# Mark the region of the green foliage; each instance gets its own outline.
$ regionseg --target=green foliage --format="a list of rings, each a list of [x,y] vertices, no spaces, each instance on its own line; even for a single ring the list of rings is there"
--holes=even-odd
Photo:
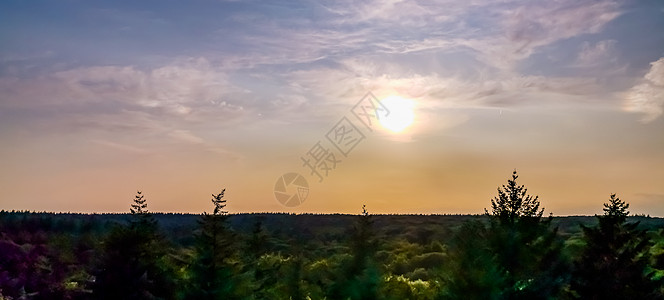
[[[363,268],[368,264],[372,262],[378,243],[374,235],[375,235],[373,228],[374,221],[373,221],[371,216],[366,209],[366,205],[363,205],[361,214],[358,218],[351,235],[350,245],[353,256],[353,264],[351,272],[356,272]]]
[[[612,194],[608,203],[604,204],[604,215],[597,216],[599,223],[596,227],[590,227],[582,226],[586,245],[581,254],[576,260],[571,286],[572,296],[581,299],[664,299],[661,289],[664,282],[662,278],[656,279],[655,274],[648,266],[650,258],[649,248],[653,245],[645,231],[637,229],[638,223],[626,223],[628,205]]]
[[[557,235],[557,229],[549,230],[551,219],[542,220],[543,209],[539,208],[540,204],[537,196],[529,196],[525,187],[516,183],[518,176],[515,170],[510,180],[498,190],[498,196],[491,200],[492,212],[486,212],[490,217],[488,226],[476,221],[464,224],[452,242],[450,253],[452,262],[448,268],[451,273],[447,277],[448,282],[441,296],[442,298],[455,299],[462,297],[476,299],[482,298],[497,299],[552,299],[558,297],[562,288],[567,280],[565,276],[567,267],[562,254],[563,242]]]
[[[0,211],[0,299],[352,299],[556,299],[565,297],[591,299],[658,299],[664,290],[664,219],[628,216],[628,204],[613,196],[605,206],[604,216],[543,218],[538,198],[529,196],[514,174],[492,202],[495,209],[479,216],[416,215],[370,215],[364,206],[361,215],[269,214],[228,214],[225,210],[224,190],[213,196],[212,214],[194,215],[150,213],[144,196],[140,193],[135,197],[129,214],[83,215]],[[568,270],[567,259],[575,262],[574,272]]]
[[[253,260],[256,260],[268,251],[269,237],[260,219],[254,223],[249,240],[248,239],[245,252],[247,255],[247,257]]]
[[[518,176],[515,170],[512,177],[502,189],[498,189],[499,195],[491,201],[492,205],[492,212],[487,236],[488,248],[494,256],[494,260],[502,275],[504,286],[500,294],[509,299],[553,299],[558,298],[564,285],[567,281],[568,265],[562,254],[564,244],[557,234],[557,228],[551,230],[550,226],[552,218],[542,219],[543,209],[540,209],[540,203],[537,196],[529,196],[525,187],[516,183]]]
[[[195,236],[194,250],[195,254],[194,260],[190,266],[189,285],[187,291],[187,298],[196,299],[232,299],[239,298],[238,292],[239,286],[233,276],[237,268],[237,254],[234,242],[235,236],[228,226],[227,221],[227,213],[224,209],[226,205],[224,197],[225,189],[218,194],[213,194],[211,201],[215,207],[212,214],[203,213],[199,225],[199,229]]]
[[[304,300],[305,293],[303,290],[303,277],[302,273],[303,269],[303,260],[302,255],[300,251],[296,251],[296,252],[291,258],[286,270],[284,280],[285,283],[284,286],[285,287],[284,294],[289,296],[290,300]]]
[[[242,253],[241,258],[242,262],[241,271],[243,279],[250,283],[243,285],[244,291],[240,292],[242,294],[252,295],[254,299],[265,299],[270,298],[266,292],[270,287],[274,285],[277,279],[275,274],[282,265],[261,264],[261,259],[268,254],[269,242],[269,235],[263,226],[260,218],[257,218],[253,224],[251,231],[248,235],[242,248]]]
[[[432,281],[426,281],[418,279],[414,280],[402,275],[387,275],[384,279],[379,292],[379,299],[399,300],[402,299],[435,299],[437,289],[436,282]]]
[[[484,223],[477,221],[470,221],[463,224],[452,240],[450,246],[448,264],[445,265],[444,278],[444,288],[438,298],[443,299],[501,299],[507,286],[505,276],[497,262],[487,241],[491,237]]]
[[[129,226],[118,225],[114,227],[103,242],[103,255],[100,260],[96,274],[96,279],[93,287],[95,299],[176,299],[175,287],[177,283],[177,278],[169,257],[170,246],[165,239],[158,231],[157,223],[147,209],[147,203],[139,191],[131,207],[132,219]]]
[[[664,229],[660,229],[655,233],[653,232],[654,245],[651,249],[652,261],[652,265],[653,269],[656,269],[656,278],[664,278]],[[662,291],[664,292],[664,287]]]
[[[375,256],[377,245],[373,229],[373,220],[363,204],[362,212],[358,217],[351,233],[350,242],[350,247],[352,258],[343,264],[329,289],[328,296],[332,299],[377,299],[378,287],[380,276],[377,266],[375,264]]]

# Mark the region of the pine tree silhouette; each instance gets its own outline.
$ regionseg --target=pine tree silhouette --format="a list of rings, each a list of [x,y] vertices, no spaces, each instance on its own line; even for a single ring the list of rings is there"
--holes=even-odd
[[[547,299],[558,295],[567,279],[567,265],[561,254],[563,246],[563,241],[557,234],[557,228],[550,230],[551,217],[542,219],[544,209],[540,207],[539,197],[529,195],[525,186],[517,184],[518,175],[515,169],[507,184],[498,189],[498,196],[491,200],[492,209],[491,213],[485,210],[486,214],[490,216],[490,223],[487,234],[488,249],[493,253],[495,262],[502,273],[504,287],[501,294],[508,299]]]
[[[352,259],[341,267],[340,271],[334,283],[330,288],[329,295],[331,299],[375,299],[378,297],[377,293],[380,276],[374,257],[378,246],[378,241],[375,236],[372,217],[368,212],[363,204],[362,212],[358,217],[351,233],[349,244],[352,256]]]
[[[195,235],[195,258],[190,267],[191,277],[188,293],[188,298],[195,299],[238,299],[237,290],[237,284],[233,277],[236,267],[232,259],[237,255],[234,241],[235,235],[228,227],[228,216],[225,210],[226,202],[224,198],[225,188],[218,194],[213,194],[211,202],[215,205],[212,214],[204,213],[199,222],[199,230]]]
[[[139,190],[136,195],[133,204],[131,204],[130,212],[133,214],[148,214],[147,207],[147,203],[145,198],[144,200],[144,195],[141,194],[143,193]]]
[[[580,256],[576,261],[571,284],[572,296],[579,299],[663,299],[660,288],[664,282],[664,278],[654,279],[654,272],[648,270],[650,255],[649,250],[652,244],[645,231],[637,229],[639,223],[626,223],[629,212],[629,204],[619,199],[616,195],[612,194],[608,203],[604,204],[604,214],[597,217],[599,224],[594,227],[581,226],[586,244]]]
[[[96,276],[96,280],[93,287],[95,299],[175,299],[175,275],[167,256],[170,246],[158,231],[158,225],[152,214],[148,212],[146,199],[139,190],[130,209],[132,217],[129,226],[115,226],[103,242],[103,254]]]
[[[144,235],[146,239],[151,239],[153,238],[162,239],[158,232],[158,225],[156,220],[152,214],[148,210],[148,206],[147,201],[141,191],[137,191],[137,195],[135,197],[131,206],[130,210],[132,217],[130,224],[131,229],[135,230],[139,233]]]
[[[518,186],[517,181],[518,176],[516,170],[513,170],[512,179],[508,180],[508,184],[498,188],[498,196],[492,199],[491,202],[492,210],[490,214],[499,219],[501,223],[515,223],[517,220],[525,218],[535,218],[537,222],[542,217],[544,209],[539,208],[540,204],[538,195],[534,197],[527,194],[527,189],[522,185]],[[486,214],[490,213],[485,209]]]

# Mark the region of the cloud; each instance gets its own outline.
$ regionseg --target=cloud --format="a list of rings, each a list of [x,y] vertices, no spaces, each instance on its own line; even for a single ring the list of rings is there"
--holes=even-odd
[[[108,132],[113,133],[161,133],[168,130],[172,123],[164,122],[163,118],[158,118],[148,112],[133,110],[121,109],[120,111],[83,113],[76,113],[76,112],[57,115],[58,120],[45,120],[53,122],[49,124],[43,124],[43,127],[47,127],[51,130],[59,130],[73,132],[83,130],[91,130]]]
[[[192,58],[149,70],[141,70],[133,66],[97,66],[73,69],[55,73],[53,77],[66,85],[72,93],[72,98],[86,99],[93,102],[102,101],[115,101],[147,108],[161,108],[170,113],[183,115],[190,113],[194,103],[207,103],[218,99],[230,89],[226,74],[213,69],[208,61],[202,58]]]
[[[538,48],[555,42],[584,34],[592,34],[600,32],[606,25],[620,15],[619,3],[611,0],[605,1],[580,2],[571,0],[553,1],[446,1],[433,4],[417,1],[386,1],[379,0],[360,2],[341,2],[326,6],[331,15],[322,22],[322,25],[347,31],[331,30],[327,36],[333,36],[348,32],[348,28],[361,28],[364,38],[351,40],[339,39],[340,43],[334,43],[335,48],[342,44],[345,49],[359,47],[377,52],[396,53],[408,53],[416,51],[433,50],[453,51],[465,47],[474,52],[478,59],[490,66],[503,70],[511,70],[515,63],[532,55]],[[313,43],[326,48],[329,43]]]
[[[244,158],[244,156],[240,154],[215,144],[211,141],[209,141],[195,134],[189,130],[183,129],[177,129],[169,132],[167,135],[173,139],[178,142],[182,142],[186,145],[195,147],[221,156],[234,161],[238,161]]]
[[[503,23],[507,39],[515,43],[517,47],[523,47],[527,45],[539,46],[553,41],[571,37],[586,33],[597,33],[608,23],[620,15],[617,3],[612,1],[597,1],[589,2],[567,1],[530,1],[518,6],[516,9],[511,9],[502,13]]]
[[[517,63],[537,52],[539,48],[569,38],[600,31],[619,14],[619,5],[613,1],[578,2],[570,0],[548,1],[483,0],[442,2],[435,5],[419,1],[376,1],[315,2],[309,6],[311,14],[304,14],[286,5],[275,10],[275,4],[257,4],[248,11],[230,12],[228,21],[236,31],[222,25],[210,32],[211,40],[219,42],[219,52],[191,58],[179,58],[161,65],[148,67],[135,64],[79,67],[25,79],[0,77],[0,90],[10,100],[0,102],[0,106],[10,106],[40,110],[45,106],[76,106],[86,114],[123,117],[128,110],[145,113],[146,118],[167,127],[173,122],[199,122],[215,120],[225,124],[259,113],[266,117],[302,114],[306,118],[328,112],[321,109],[354,101],[369,91],[377,93],[397,93],[416,98],[428,99],[437,105],[488,107],[520,104],[527,101],[541,101],[541,94],[587,95],[598,90],[594,78],[549,77],[520,74],[516,69]],[[611,51],[615,42],[608,40],[584,47],[578,59],[588,63]]]
[[[72,123],[84,123],[112,128],[144,127],[149,122],[155,123],[148,127],[168,127],[179,122],[199,123],[214,118],[217,124],[232,121],[245,115],[246,106],[257,108],[257,102],[247,95],[247,91],[231,83],[225,71],[212,65],[206,58],[179,58],[167,64],[152,68],[143,68],[131,65],[125,66],[95,66],[81,67],[47,73],[25,78],[13,77],[0,77],[0,91],[4,95],[0,101],[0,108],[40,114],[46,119],[56,115],[68,118],[59,118],[59,122]]]
[[[661,87],[664,87],[664,57],[663,57],[658,60],[654,62],[651,63],[651,68],[649,72],[644,76],[644,78],[654,85]]]
[[[147,150],[139,147],[118,143],[106,140],[102,140],[96,139],[91,141],[93,143],[105,146],[109,148],[133,154],[138,154],[142,155],[151,153]]]
[[[584,34],[598,33],[611,21],[620,15],[618,3],[610,0],[581,2],[571,0],[551,1],[445,1],[434,4],[418,1],[375,0],[358,2],[354,1],[329,2],[310,7],[316,18],[301,15],[291,18],[283,18],[268,13],[262,18],[252,18],[242,21],[252,28],[250,32],[230,33],[223,28],[217,34],[247,50],[226,58],[230,65],[241,68],[262,65],[279,65],[293,63],[310,63],[325,59],[339,60],[358,56],[380,54],[404,54],[422,51],[457,51],[462,48],[468,50],[487,65],[500,69],[512,70],[514,63],[535,53],[537,48],[559,41]]]
[[[225,71],[214,68],[205,58],[177,59],[171,63],[156,68],[146,69],[135,66],[93,66],[76,68],[44,74],[31,78],[4,77],[0,79],[0,89],[8,96],[0,104],[7,106],[30,107],[42,105],[83,104],[107,103],[111,102],[141,108],[159,108],[174,114],[186,115],[198,105],[203,105],[216,102],[221,103],[224,96],[242,91],[230,83]]]
[[[580,98],[575,96],[589,96],[601,89],[593,78],[555,77],[509,74],[494,74],[471,78],[465,78],[453,75],[447,76],[435,73],[425,74],[414,73],[398,63],[388,63],[358,58],[343,60],[339,68],[324,68],[291,72],[287,77],[289,82],[296,83],[300,91],[310,91],[315,99],[326,99],[322,102],[344,103],[349,106],[369,91],[378,96],[398,95],[419,100],[433,107],[479,108],[517,106],[530,103],[543,104],[549,99],[543,95],[565,95],[569,101],[576,101]]]
[[[516,62],[531,56],[540,48],[558,41],[586,34],[598,33],[611,21],[620,15],[618,2],[610,1],[564,1],[544,1],[513,2],[494,17],[491,21],[495,27],[490,34],[479,38],[459,41],[482,54],[480,58],[486,63],[502,70],[512,70]]]
[[[584,42],[581,46],[581,50],[577,56],[576,65],[577,66],[587,67],[592,66],[605,65],[610,63],[615,62],[615,57],[614,53],[617,40],[604,40],[598,42],[594,44],[590,44],[589,42]]]
[[[184,130],[178,129],[179,130],[174,130],[169,133],[169,137],[170,136],[178,140],[194,144],[201,144],[205,143],[204,139],[200,137],[195,135],[188,130]]]
[[[420,1],[388,0],[376,0],[372,1],[336,1],[324,6],[332,15],[331,22],[337,25],[350,24],[387,23],[392,25],[397,24],[407,27],[429,26],[433,22],[438,23],[455,19],[459,15],[476,5],[476,3],[453,1],[440,1],[435,4]]]
[[[172,139],[171,141],[182,143],[190,149],[197,149],[216,154],[232,161],[238,161],[244,158],[244,156],[240,154],[215,144],[207,141],[188,130],[182,129],[170,130],[166,135]],[[164,148],[162,144],[154,141],[147,143],[138,142],[141,146],[102,139],[94,138],[89,141],[94,144],[100,145],[110,149],[134,155],[155,155],[159,153],[164,154]],[[170,143],[167,139],[166,143]]]
[[[206,149],[206,150],[210,152],[215,153],[222,156],[227,158],[232,161],[237,162],[243,161],[245,158],[245,156],[236,152],[228,150],[228,149],[222,147],[216,146],[211,146]]]
[[[656,61],[650,63],[651,67],[649,71],[639,83],[633,87],[626,93],[624,103],[624,109],[629,112],[642,113],[643,115],[641,120],[645,123],[653,121],[662,115],[664,103],[664,56]]]

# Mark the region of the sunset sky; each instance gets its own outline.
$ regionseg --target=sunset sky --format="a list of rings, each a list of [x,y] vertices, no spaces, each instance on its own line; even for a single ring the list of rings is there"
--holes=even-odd
[[[359,1],[9,1],[0,2],[0,209],[87,212],[127,212],[137,190],[143,191],[152,211],[200,213],[211,210],[210,195],[225,187],[229,212],[274,212],[359,213],[364,203],[371,213],[482,213],[515,168],[531,194],[538,195],[547,215],[598,214],[612,192],[631,204],[630,211],[664,217],[664,2],[655,0],[591,1],[587,0]],[[412,113],[412,124],[395,133],[376,121],[367,126],[355,115],[369,92],[378,99],[400,99],[408,105],[387,110],[395,116]],[[300,173],[310,185],[308,195],[303,204],[288,208],[275,199],[274,186],[282,173]],[[321,181],[303,162],[318,143],[339,160]],[[353,148],[344,155],[327,140],[339,123],[362,133],[364,138],[348,141]]]

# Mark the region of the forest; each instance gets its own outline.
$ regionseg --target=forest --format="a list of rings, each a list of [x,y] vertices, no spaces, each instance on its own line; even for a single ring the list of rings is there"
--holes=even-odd
[[[228,214],[223,190],[212,195],[210,212],[199,215],[149,212],[147,198],[139,191],[132,201],[128,200],[129,212],[124,214],[91,214],[0,211],[0,299],[399,299],[664,299],[664,218],[629,215],[629,204],[614,194],[608,195],[601,215],[557,217],[545,216],[538,197],[529,195],[526,188],[518,183],[516,170],[493,199],[489,199],[485,215],[373,215],[368,207],[358,205],[358,215],[264,213]]]

